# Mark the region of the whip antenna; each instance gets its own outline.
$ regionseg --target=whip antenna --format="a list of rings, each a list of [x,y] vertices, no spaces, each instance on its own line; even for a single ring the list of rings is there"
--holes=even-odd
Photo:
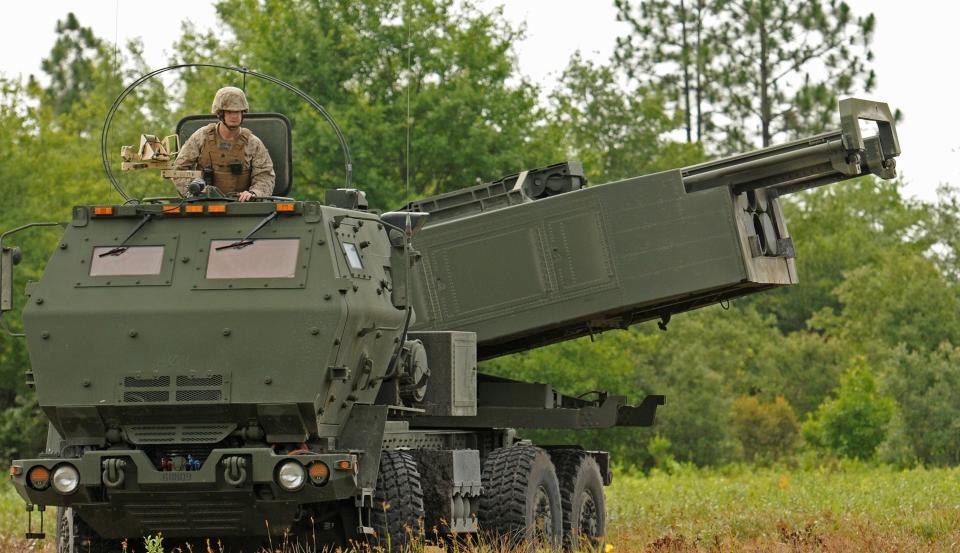
[[[410,173],[411,161],[410,157],[411,145],[411,111],[410,88],[410,82],[412,79],[412,47],[410,26],[408,13],[406,18],[407,32],[407,65],[408,73],[406,85],[406,127],[405,180],[405,195],[409,198]]]

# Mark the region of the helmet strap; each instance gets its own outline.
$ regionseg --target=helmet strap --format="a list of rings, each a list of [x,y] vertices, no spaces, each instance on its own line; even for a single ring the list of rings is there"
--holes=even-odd
[[[228,129],[233,130],[239,128],[242,124],[245,117],[246,111],[242,110],[240,111],[241,115],[241,120],[239,125],[232,127],[226,124],[224,114],[224,110],[217,110],[217,118],[221,124]]]

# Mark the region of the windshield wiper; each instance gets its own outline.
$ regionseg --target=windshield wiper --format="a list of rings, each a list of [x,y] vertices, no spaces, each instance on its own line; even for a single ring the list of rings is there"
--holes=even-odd
[[[244,237],[237,241],[226,245],[215,248],[216,251],[232,248],[242,248],[252,244],[254,242],[249,238],[278,216],[279,212],[275,211],[262,220],[248,233]]]
[[[99,254],[99,257],[112,256],[116,256],[122,254],[129,249],[123,245],[134,236],[138,231],[142,229],[145,225],[154,215],[154,213],[147,213],[131,231],[120,243],[118,246],[111,249],[106,252]]]

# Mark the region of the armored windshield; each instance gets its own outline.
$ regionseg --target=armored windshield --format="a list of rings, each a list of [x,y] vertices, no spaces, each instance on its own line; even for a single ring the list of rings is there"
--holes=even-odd
[[[207,279],[263,278],[295,278],[300,239],[292,239],[273,239],[253,240],[241,247],[222,248],[237,242],[233,240],[212,240],[210,246],[206,274]]]
[[[156,275],[161,273],[164,254],[164,246],[132,246],[121,248],[107,247],[95,247],[90,264],[90,276]]]

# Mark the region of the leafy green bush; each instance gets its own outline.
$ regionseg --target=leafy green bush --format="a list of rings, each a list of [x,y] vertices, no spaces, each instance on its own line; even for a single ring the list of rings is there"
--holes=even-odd
[[[793,409],[784,397],[778,395],[771,403],[761,403],[756,396],[741,396],[733,402],[731,419],[734,434],[741,444],[745,460],[752,462],[775,460],[791,452],[796,448],[799,436],[799,424]]]
[[[948,286],[945,276],[934,261],[922,254],[890,250],[879,255],[876,261],[848,272],[833,292],[842,304],[842,309],[832,318],[819,312],[811,324],[826,327],[832,334],[847,337],[854,343],[881,342],[891,348],[902,346],[911,351],[934,351],[942,343],[956,343],[960,338],[960,301],[955,290]]]
[[[668,473],[672,473],[677,464],[677,462],[670,451],[672,446],[670,440],[658,434],[648,441],[647,448],[647,452],[651,458],[650,468],[660,470]]]
[[[896,404],[892,399],[884,396],[878,391],[877,381],[869,367],[861,359],[844,373],[834,398],[827,399],[803,425],[803,435],[811,445],[825,448],[844,456],[862,459],[872,458],[878,447],[885,439],[889,424],[896,411]]]
[[[34,455],[42,451],[46,435],[47,423],[35,401],[32,397],[17,396],[14,400],[14,405],[0,410],[0,464],[6,464],[18,455]]]
[[[900,454],[886,459],[902,464],[911,457],[936,465],[960,465],[960,403],[957,399],[960,395],[960,348],[944,343],[939,349],[931,352],[909,352],[902,347],[890,362],[892,366],[885,379],[887,392],[898,401],[900,408],[899,421],[902,427],[900,446]]]
[[[917,455],[914,445],[914,436],[904,420],[902,409],[898,409],[890,421],[886,438],[882,444],[878,447],[876,455],[878,461],[897,468],[906,469],[916,467],[920,460]]]

